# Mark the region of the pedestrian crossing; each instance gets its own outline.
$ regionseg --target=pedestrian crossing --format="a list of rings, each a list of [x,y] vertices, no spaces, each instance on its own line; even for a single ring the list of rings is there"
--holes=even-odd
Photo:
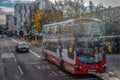
[[[54,65],[50,64],[38,64],[36,65],[35,65],[37,69],[45,71],[43,70],[53,70],[58,69],[58,67]]]
[[[44,65],[38,66],[37,64],[36,68],[40,70],[49,70],[52,69],[48,66],[50,65]]]
[[[44,61],[43,62],[31,63],[31,65],[37,69],[37,70],[41,72],[45,72],[46,73],[47,71],[48,75],[49,76],[65,76],[66,74],[62,71],[55,65],[51,63]]]

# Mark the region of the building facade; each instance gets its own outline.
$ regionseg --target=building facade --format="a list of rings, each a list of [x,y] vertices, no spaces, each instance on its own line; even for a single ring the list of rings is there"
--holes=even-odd
[[[22,30],[26,33],[27,33],[29,29],[32,24],[33,21],[34,23],[33,18],[35,17],[33,17],[35,12],[38,10],[39,10],[39,8],[37,4],[39,3],[34,3],[36,2],[32,3],[24,3],[16,4],[15,7],[15,12],[16,22],[17,32],[19,33],[20,30]]]
[[[14,9],[16,10],[14,10],[15,12],[16,23],[17,30],[18,34],[20,30],[21,32],[21,30],[25,32],[23,33],[27,33],[31,32],[32,29],[34,25],[35,14],[41,10],[51,10],[55,9],[55,6],[52,4],[54,3],[52,3],[48,0],[37,0],[31,3],[22,3],[16,4]]]
[[[14,24],[14,15],[12,14],[7,14],[6,17],[6,27],[10,30],[16,29],[15,25]]]

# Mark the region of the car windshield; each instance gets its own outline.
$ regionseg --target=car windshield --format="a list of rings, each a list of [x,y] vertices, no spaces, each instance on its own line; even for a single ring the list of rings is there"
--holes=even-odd
[[[20,43],[19,46],[24,47],[28,46],[27,43]]]

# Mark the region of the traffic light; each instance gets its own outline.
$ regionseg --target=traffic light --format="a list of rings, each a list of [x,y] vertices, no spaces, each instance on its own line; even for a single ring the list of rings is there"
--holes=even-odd
[[[35,29],[35,27],[33,25],[31,28],[31,32],[34,33]]]
[[[18,18],[14,17],[14,25],[17,25],[17,19]]]

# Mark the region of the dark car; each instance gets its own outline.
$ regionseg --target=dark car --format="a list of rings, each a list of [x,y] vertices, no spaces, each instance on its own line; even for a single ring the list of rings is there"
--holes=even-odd
[[[13,35],[12,30],[10,30],[6,32],[7,37],[12,37]]]
[[[29,52],[29,47],[27,43],[25,42],[18,42],[15,48],[17,49],[15,49],[17,53],[18,52]]]

